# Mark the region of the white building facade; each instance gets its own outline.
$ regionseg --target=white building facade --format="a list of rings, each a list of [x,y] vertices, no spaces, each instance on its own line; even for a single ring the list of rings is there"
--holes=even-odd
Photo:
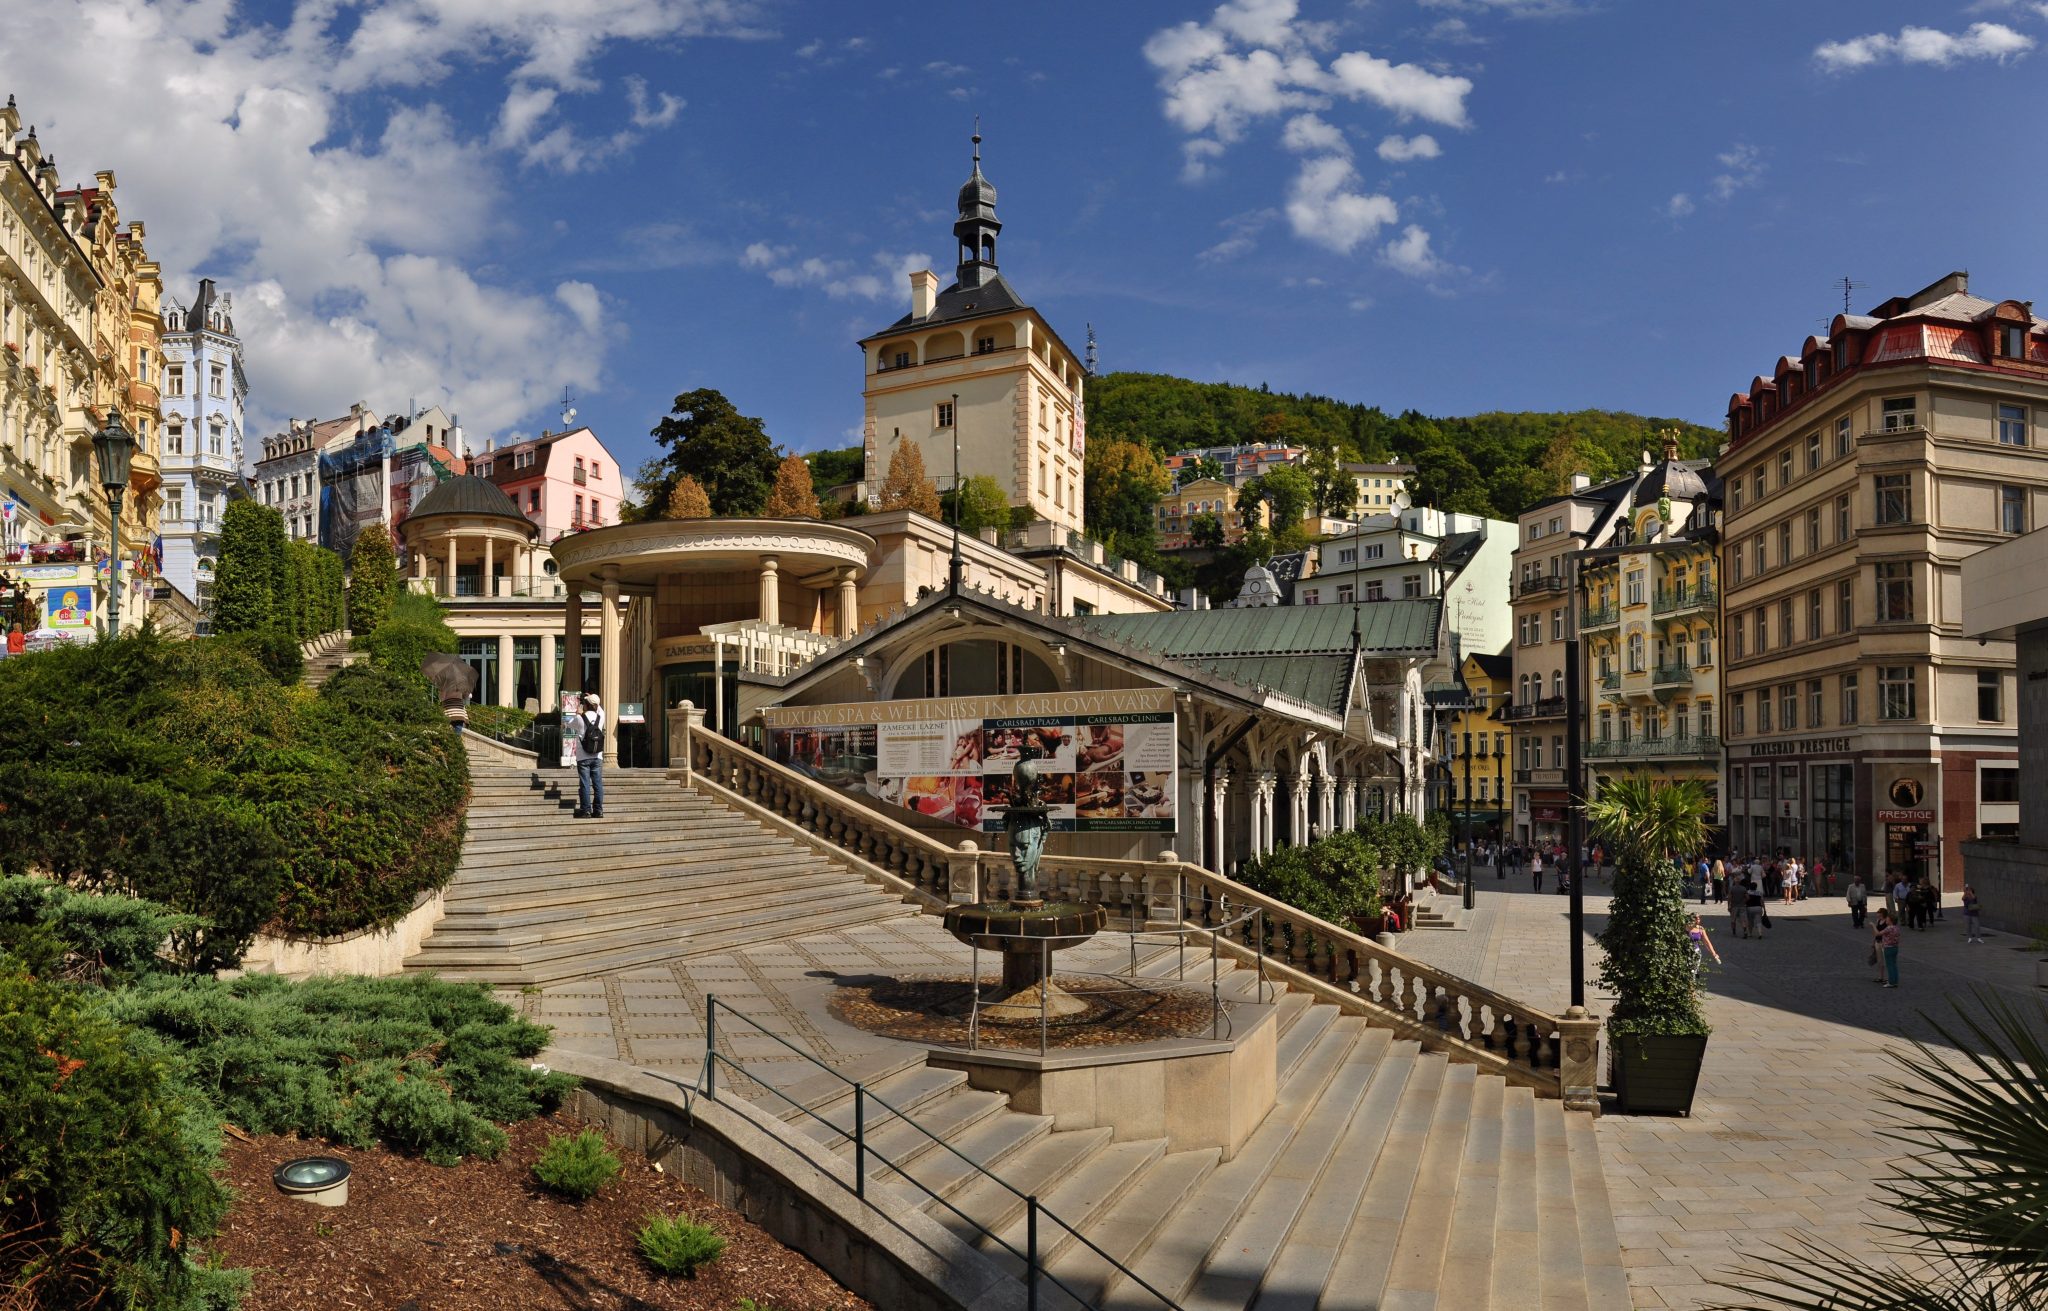
[[[209,612],[221,517],[229,501],[250,494],[243,472],[243,431],[247,384],[242,362],[242,345],[232,323],[230,298],[209,279],[203,279],[189,309],[167,294],[163,302],[162,359],[162,507],[160,515],[164,579]]]

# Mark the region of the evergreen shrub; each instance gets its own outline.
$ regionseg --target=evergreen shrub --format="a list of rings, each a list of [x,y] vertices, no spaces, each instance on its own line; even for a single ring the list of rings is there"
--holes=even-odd
[[[351,632],[360,638],[372,635],[391,611],[400,589],[392,540],[382,525],[372,524],[362,530],[355,541],[349,563],[348,612]]]
[[[413,681],[423,690],[427,685],[420,669],[421,660],[431,652],[455,653],[459,646],[457,636],[447,623],[440,603],[435,598],[405,591],[394,598],[387,613],[372,633],[355,637],[354,646],[368,652],[374,664]]]
[[[1284,846],[1244,864],[1237,881],[1333,925],[1348,926],[1352,917],[1377,915],[1384,909],[1380,869],[1385,857],[1362,833],[1332,833],[1306,846]]]
[[[639,1248],[651,1267],[663,1274],[693,1278],[698,1268],[717,1259],[725,1249],[725,1240],[709,1227],[695,1223],[688,1216],[668,1217],[658,1214],[649,1214],[637,1236]]]
[[[1691,910],[1685,899],[1683,871],[1671,857],[1697,852],[1705,845],[1709,802],[1704,788],[1692,781],[1654,785],[1641,778],[1622,778],[1608,783],[1586,807],[1592,831],[1615,855],[1616,872],[1607,923],[1598,936],[1605,957],[1598,973],[1602,987],[1617,998],[1607,1026],[1612,1035],[1702,1035],[1710,1032],[1701,1005],[1702,992],[1689,933]]]
[[[579,1201],[593,1197],[622,1172],[621,1162],[608,1148],[602,1135],[592,1128],[573,1135],[552,1135],[532,1168],[535,1178],[552,1191]]]

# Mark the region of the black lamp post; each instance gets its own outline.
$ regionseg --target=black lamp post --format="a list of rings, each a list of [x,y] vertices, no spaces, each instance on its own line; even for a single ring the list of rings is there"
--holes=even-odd
[[[109,505],[111,539],[108,606],[108,635],[118,635],[121,570],[120,519],[136,442],[123,423],[117,410],[110,408],[105,425],[94,435],[93,444],[98,462],[101,482]]]
[[[951,424],[953,444],[953,529],[952,552],[949,564],[949,590],[954,596],[960,593],[962,581],[962,564],[960,522],[961,510],[960,451],[960,421],[958,393],[951,393]]]

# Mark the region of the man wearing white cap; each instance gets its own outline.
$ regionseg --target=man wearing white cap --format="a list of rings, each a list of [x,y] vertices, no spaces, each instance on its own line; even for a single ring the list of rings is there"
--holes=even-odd
[[[575,818],[603,818],[603,779],[602,775],[606,719],[598,694],[593,692],[584,694],[582,709],[564,728],[573,732],[579,784],[578,805],[574,813]]]

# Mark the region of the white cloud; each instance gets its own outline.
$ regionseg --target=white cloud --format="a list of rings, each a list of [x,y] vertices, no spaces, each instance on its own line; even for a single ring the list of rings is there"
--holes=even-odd
[[[1520,18],[1568,16],[1587,12],[1587,6],[1578,0],[1421,0],[1423,7],[1477,13],[1494,12]]]
[[[1378,257],[1381,263],[1399,272],[1418,279],[1433,280],[1464,274],[1469,271],[1441,259],[1433,250],[1431,234],[1419,225],[1410,224],[1402,231],[1401,235],[1383,247]]]
[[[963,65],[944,61],[932,61],[924,65],[924,71],[936,79],[949,81],[970,77],[972,70]]]
[[[1291,118],[1283,131],[1282,143],[1288,150],[1298,153],[1332,153],[1349,155],[1350,149],[1341,130],[1311,112]]]
[[[739,261],[741,267],[763,272],[773,285],[783,288],[817,288],[833,299],[908,300],[908,274],[931,267],[931,257],[923,253],[902,254],[877,251],[865,265],[849,260],[813,256],[791,263],[792,248],[757,241],[744,248]]]
[[[1434,73],[1416,64],[1394,64],[1361,51],[1338,56],[1330,70],[1345,93],[1355,98],[1366,98],[1394,112],[1402,121],[1416,116],[1450,127],[1468,126],[1465,100],[1474,86],[1468,78]]]
[[[1213,163],[1223,155],[1226,149],[1222,143],[1204,138],[1197,138],[1183,143],[1183,159],[1182,180],[1186,182],[1199,181],[1209,176],[1213,168]]]
[[[1689,194],[1681,192],[1673,195],[1661,209],[1664,216],[1674,220],[1689,216],[1695,212],[1697,206]]]
[[[1359,175],[1349,159],[1333,155],[1305,161],[1290,190],[1285,209],[1292,230],[1301,238],[1341,254],[1348,254],[1359,245],[1372,239],[1383,226],[1395,221],[1399,212],[1390,197],[1361,193]]]
[[[1906,26],[1896,35],[1877,33],[1822,44],[1815,49],[1814,58],[1825,71],[1840,73],[1854,71],[1890,61],[1946,67],[1965,60],[1990,59],[2002,62],[2023,55],[2036,45],[2032,37],[1999,23],[1977,22],[1958,35],[1931,28]],[[2048,5],[2037,7],[2048,17]]]
[[[1737,192],[1760,185],[1766,168],[1760,148],[1750,144],[1738,143],[1716,157],[1724,170],[1711,180],[1711,194],[1715,200],[1724,202],[1732,198]]]
[[[633,78],[608,89],[591,71],[600,53],[616,42],[759,34],[743,0],[396,0],[374,7],[327,0],[286,0],[255,21],[238,5],[180,0],[87,0],[50,8],[37,32],[37,57],[10,66],[11,89],[63,159],[118,171],[123,216],[148,221],[150,255],[163,265],[167,292],[182,300],[202,273],[233,294],[252,386],[250,432],[259,436],[292,415],[329,415],[360,398],[382,411],[416,400],[449,404],[478,438],[514,430],[563,384],[601,386],[607,342],[616,334],[596,289],[579,281],[529,283],[496,271],[512,168],[522,163],[578,170],[675,121],[683,101]],[[455,123],[435,98],[443,83],[462,77],[447,103],[486,104],[483,131]],[[582,132],[566,112],[579,105],[614,119],[613,128]],[[201,161],[205,184],[193,185],[193,161]]]
[[[1434,137],[1427,134],[1419,134],[1411,138],[1404,138],[1398,135],[1389,135],[1380,142],[1376,152],[1380,159],[1390,162],[1404,162],[1441,157],[1442,150]]]
[[[1231,261],[1255,248],[1258,234],[1279,215],[1274,209],[1261,209],[1233,216],[1221,225],[1229,235],[1223,240],[1199,253],[1198,258],[1201,262],[1213,264]]]

